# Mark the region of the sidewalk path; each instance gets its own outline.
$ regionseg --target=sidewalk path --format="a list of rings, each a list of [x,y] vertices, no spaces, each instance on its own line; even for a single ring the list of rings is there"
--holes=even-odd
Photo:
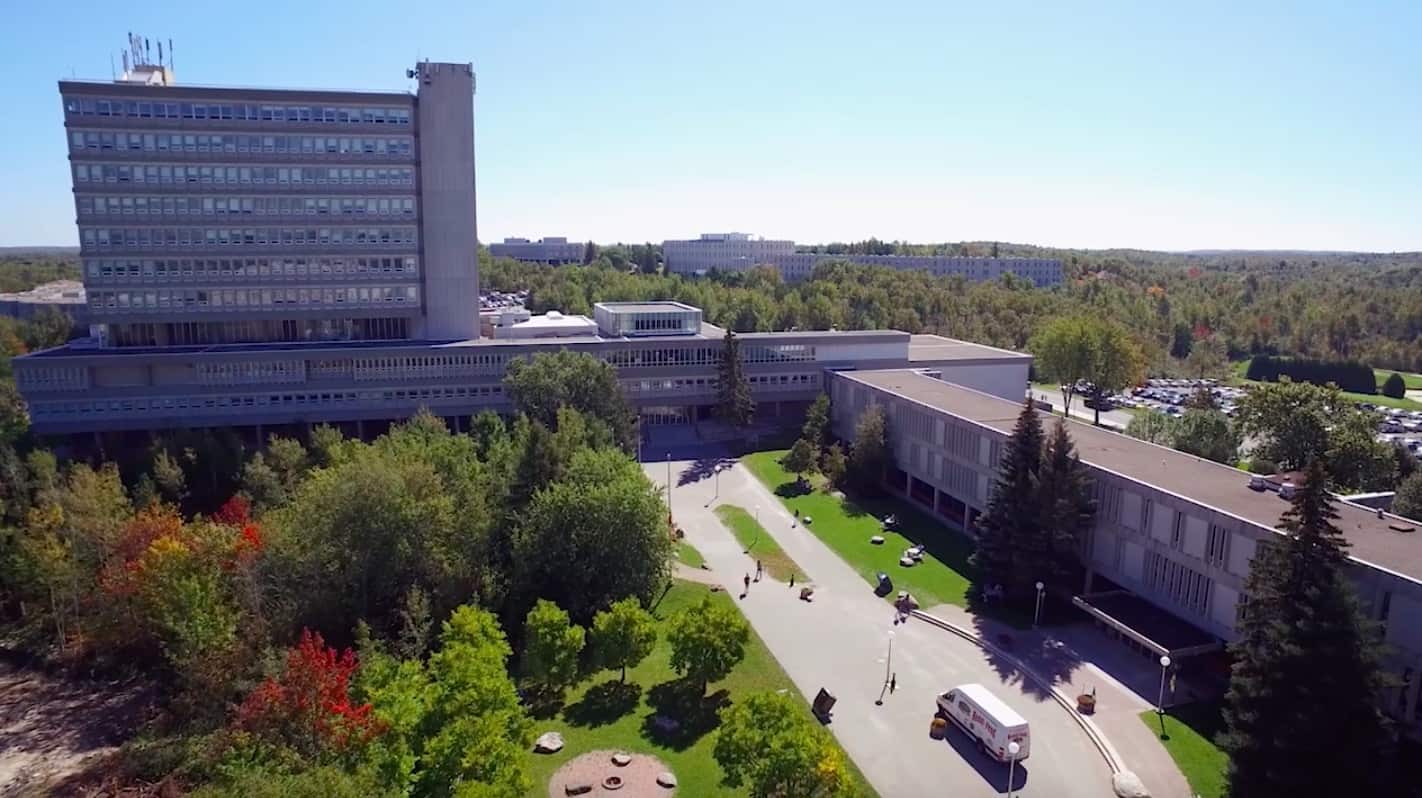
[[[1023,685],[1021,678],[1003,678],[981,648],[919,620],[895,626],[892,606],[874,596],[864,579],[808,531],[796,525],[777,499],[740,465],[721,473],[719,499],[713,503],[711,477],[674,485],[670,499],[674,518],[732,596],[742,596],[744,574],[754,572],[754,563],[711,511],[721,502],[759,509],[762,524],[811,578],[816,591],[812,603],[797,600],[798,589],[770,580],[754,583],[738,604],[807,701],[822,687],[838,698],[829,727],[883,798],[950,794],[967,798],[1001,796],[1007,792],[1007,768],[978,753],[962,732],[953,728],[943,742],[927,736],[937,694],[959,683],[978,682],[988,685],[1032,724],[1032,756],[1015,769],[1014,795],[1071,798],[1100,798],[1113,795],[1107,763],[1074,720],[1039,689]],[[673,482],[706,469],[704,463],[673,462]],[[646,463],[646,474],[659,485],[666,481],[666,463]],[[885,682],[895,676],[897,691],[888,694]]]

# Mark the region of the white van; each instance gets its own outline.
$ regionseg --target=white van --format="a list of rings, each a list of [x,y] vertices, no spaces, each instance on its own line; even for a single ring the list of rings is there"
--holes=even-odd
[[[1008,744],[1015,741],[1020,746],[1015,760],[1025,760],[1030,755],[1030,733],[1027,721],[1000,699],[981,685],[973,683],[959,686],[937,696],[939,714],[953,721],[977,741],[980,748],[990,756],[1005,764],[1011,757],[1008,751]]]

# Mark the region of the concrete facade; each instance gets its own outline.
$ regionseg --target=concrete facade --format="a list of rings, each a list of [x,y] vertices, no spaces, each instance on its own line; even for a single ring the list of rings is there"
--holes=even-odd
[[[489,244],[490,254],[496,257],[506,257],[523,262],[544,263],[555,265],[574,264],[582,262],[586,247],[585,242],[569,242],[566,237],[545,237],[535,241],[523,238],[505,238],[502,242]]]
[[[1062,265],[1059,260],[1040,258],[1000,258],[939,256],[828,254],[797,252],[794,241],[758,239],[742,233],[726,234],[703,234],[699,239],[663,241],[664,258],[668,272],[692,275],[714,271],[739,272],[759,266],[774,267],[785,280],[793,282],[809,278],[818,265],[832,261],[845,261],[857,264],[911,271],[926,271],[936,276],[958,275],[974,281],[998,280],[1006,273],[1029,280],[1040,287],[1050,287],[1062,283]]]
[[[1218,642],[1234,641],[1249,567],[1259,545],[1278,536],[1275,525],[1288,504],[1274,493],[1251,490],[1247,473],[1073,420],[1068,428],[1094,483],[1098,509],[1096,524],[1082,545],[1087,572],[1085,599],[1106,580]],[[883,405],[889,421],[899,489],[954,526],[972,534],[976,517],[986,509],[999,459],[1023,404],[952,383],[955,374],[945,371],[940,379],[908,371],[834,373],[830,385],[835,433],[849,439],[860,414],[871,405]],[[1422,733],[1418,707],[1418,674],[1422,669],[1422,539],[1411,533],[1414,523],[1340,501],[1338,524],[1351,544],[1352,574],[1367,614],[1384,626],[1391,671],[1404,685],[1387,694],[1383,707],[1414,736]],[[1144,637],[1139,642],[1149,649],[1155,644]]]

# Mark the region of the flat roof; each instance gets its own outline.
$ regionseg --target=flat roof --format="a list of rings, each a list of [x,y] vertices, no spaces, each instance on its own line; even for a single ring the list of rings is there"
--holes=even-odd
[[[1028,361],[1032,359],[1031,355],[932,334],[913,334],[910,339],[909,362],[966,361],[980,360],[987,361],[1017,360]]]
[[[696,311],[700,313],[700,309],[679,302],[667,300],[666,301],[630,302],[603,302],[595,303],[595,307],[601,307],[611,311],[626,313],[653,313],[673,311]]]
[[[1249,489],[1250,473],[1069,418],[1066,423],[1081,459],[1090,465],[1265,528],[1275,529],[1288,503],[1273,492]],[[1023,405],[907,370],[872,370],[838,373],[840,377],[874,387],[1010,435]],[[1417,524],[1387,513],[1381,518],[1373,511],[1338,500],[1334,505],[1339,517],[1335,522],[1351,545],[1348,554],[1354,560],[1422,583],[1422,531],[1398,532],[1393,527],[1415,528]],[[1059,418],[1040,411],[1044,424]]]
[[[956,692],[966,695],[982,709],[992,715],[995,720],[1006,727],[1014,727],[1027,724],[1026,720],[1016,711],[1006,704],[1003,700],[979,683],[970,683],[951,688]]]

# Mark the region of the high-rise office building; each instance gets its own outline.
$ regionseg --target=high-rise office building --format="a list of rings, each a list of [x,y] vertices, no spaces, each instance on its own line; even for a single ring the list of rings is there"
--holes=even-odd
[[[138,62],[112,83],[60,81],[91,323],[106,347],[383,339],[452,339],[478,336],[478,305],[473,155],[473,65],[422,62],[412,71],[417,93],[215,88],[177,85],[168,66]]]

